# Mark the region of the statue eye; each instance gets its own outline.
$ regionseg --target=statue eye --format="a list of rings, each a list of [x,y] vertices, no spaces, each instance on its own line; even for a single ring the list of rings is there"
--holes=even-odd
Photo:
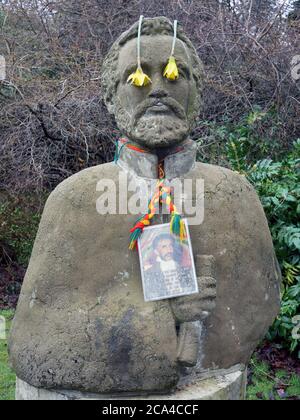
[[[180,78],[178,77],[183,77],[185,79],[190,79],[190,71],[188,67],[184,64],[180,63],[177,63],[175,58],[173,57],[174,56],[170,57],[167,65],[164,70],[163,75],[166,78],[170,81],[174,82],[178,80]]]
[[[143,72],[142,67],[138,66],[138,67],[134,73],[130,74],[127,80],[127,83],[130,83],[135,86],[140,87],[146,86],[152,82],[150,78],[147,74]]]
[[[174,81],[178,79],[179,75],[179,73],[175,58],[176,57],[171,56],[169,59],[168,63],[164,70],[163,75],[165,77],[170,81]]]

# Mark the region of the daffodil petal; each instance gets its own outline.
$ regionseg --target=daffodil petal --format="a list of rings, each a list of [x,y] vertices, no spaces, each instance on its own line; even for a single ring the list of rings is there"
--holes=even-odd
[[[144,73],[142,69],[138,67],[135,73],[133,73],[128,77],[127,82],[139,87],[145,86],[151,83],[151,79]]]
[[[152,81],[150,77],[148,75],[144,74],[144,86],[148,85],[148,84],[152,83]]]
[[[168,79],[173,81],[177,79],[178,79],[179,75],[178,69],[175,58],[174,57],[170,57],[167,66],[165,67],[164,74],[162,75]]]

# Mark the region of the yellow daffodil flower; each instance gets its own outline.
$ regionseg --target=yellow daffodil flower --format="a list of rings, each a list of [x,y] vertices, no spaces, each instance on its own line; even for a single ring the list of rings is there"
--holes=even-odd
[[[139,87],[146,86],[150,83],[152,83],[152,82],[149,76],[143,72],[142,68],[140,67],[138,67],[136,71],[129,76],[127,80],[128,83],[131,82],[131,84],[136,86]]]
[[[141,14],[139,21],[138,31],[137,46],[137,70],[128,77],[127,82],[131,82],[131,84],[135,86],[140,87],[146,86],[152,82],[149,76],[143,72],[141,65],[141,36],[143,17]]]
[[[174,81],[178,79],[179,75],[179,73],[175,58],[174,56],[171,56],[169,59],[168,63],[164,71],[164,77],[165,77],[169,80]]]

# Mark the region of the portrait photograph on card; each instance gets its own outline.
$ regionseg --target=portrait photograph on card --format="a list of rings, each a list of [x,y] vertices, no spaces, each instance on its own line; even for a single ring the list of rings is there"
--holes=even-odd
[[[187,222],[185,219],[187,238],[182,242],[170,232],[170,223],[152,226],[145,229],[139,241],[138,245],[143,287],[145,301],[151,301],[160,300],[198,293],[198,286],[191,243]]]

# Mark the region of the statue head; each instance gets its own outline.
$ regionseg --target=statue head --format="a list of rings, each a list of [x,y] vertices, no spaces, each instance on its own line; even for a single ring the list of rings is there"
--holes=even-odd
[[[151,78],[152,82],[146,86],[138,87],[127,82],[128,76],[136,70],[137,64],[137,45],[138,23],[134,24],[129,30],[123,33],[113,45],[104,61],[102,71],[102,87],[104,99],[108,109],[115,117],[118,126],[124,135],[138,144],[151,149],[175,146],[185,140],[196,121],[200,109],[203,74],[202,65],[196,51],[191,42],[180,28],[178,29],[175,56],[179,72],[179,78],[173,82],[162,76],[170,55],[173,37],[173,25],[167,18],[158,17],[156,18],[144,19],[141,34],[141,64],[144,71]]]

